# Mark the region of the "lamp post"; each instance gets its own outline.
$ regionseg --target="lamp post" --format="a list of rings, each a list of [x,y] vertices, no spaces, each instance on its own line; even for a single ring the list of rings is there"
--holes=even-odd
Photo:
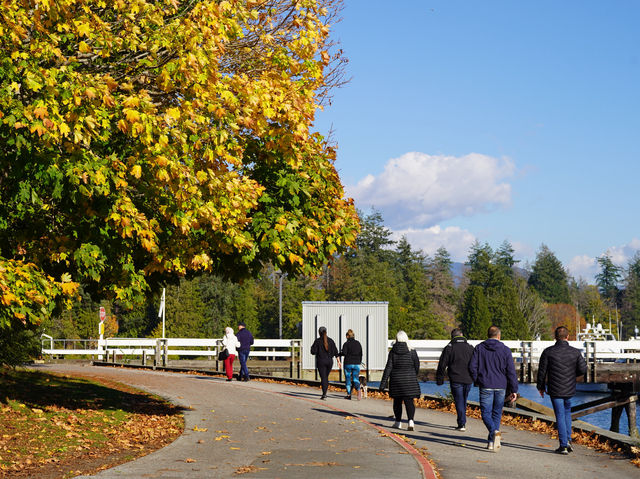
[[[283,281],[287,274],[280,271],[275,271],[277,272],[275,273],[279,275],[279,339],[282,339],[282,291]]]

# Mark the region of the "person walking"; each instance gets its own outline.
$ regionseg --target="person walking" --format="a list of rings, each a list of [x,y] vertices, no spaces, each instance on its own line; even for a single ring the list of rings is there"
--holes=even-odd
[[[233,363],[235,358],[237,354],[237,348],[241,345],[237,338],[234,334],[233,328],[229,327],[225,327],[225,334],[222,339],[222,343],[228,354],[227,358],[224,360],[224,364],[225,372],[227,377],[227,381],[232,381],[233,375]]]
[[[438,385],[444,384],[445,373],[449,378],[451,393],[453,397],[457,415],[457,425],[456,430],[461,431],[466,431],[466,417],[467,399],[473,383],[473,380],[469,372],[469,365],[474,349],[463,335],[461,328],[456,328],[451,331],[451,340],[448,345],[444,348],[439,359],[436,375],[436,381]]]
[[[473,380],[479,387],[479,395],[481,414],[482,419],[489,433],[487,448],[493,452],[498,452],[501,447],[501,437],[500,426],[507,388],[510,392],[509,400],[514,402],[517,398],[518,384],[512,354],[509,348],[501,342],[501,330],[493,324],[488,330],[488,339],[477,345],[474,350],[469,366],[469,371]]]
[[[360,401],[361,394],[359,377],[360,371],[360,366],[363,354],[360,342],[355,339],[355,335],[352,329],[349,329],[346,334],[347,341],[342,346],[340,356],[344,357],[343,363],[345,378],[345,383],[347,395],[345,399],[352,400],[352,383],[356,390],[356,398]]]
[[[393,409],[395,420],[393,427],[402,430],[402,406],[405,406],[408,422],[408,431],[414,431],[415,404],[413,399],[420,397],[421,392],[417,377],[420,367],[420,362],[415,350],[410,347],[407,334],[401,330],[396,334],[396,340],[390,351],[380,384],[381,391],[389,389],[389,395],[393,400]]]
[[[569,330],[564,326],[559,326],[555,331],[556,343],[543,351],[539,361],[539,366],[537,378],[537,388],[541,397],[544,397],[545,390],[550,397],[556,418],[559,442],[559,447],[554,452],[565,455],[573,451],[571,446],[572,424],[571,413],[572,399],[576,391],[576,378],[585,374],[587,370],[587,365],[580,351],[576,348],[570,346],[568,342]]]
[[[322,326],[318,331],[319,336],[314,342],[311,347],[311,354],[316,356],[316,367],[321,379],[321,386],[322,392],[321,399],[326,400],[328,385],[328,378],[333,366],[333,358],[336,357],[338,362],[338,366],[341,367],[338,351],[334,341],[328,337],[326,327]]]
[[[237,338],[240,344],[237,351],[240,364],[239,381],[250,381],[249,374],[247,362],[250,352],[251,346],[254,342],[254,339],[250,331],[246,328],[246,324],[243,322],[238,322],[238,329]]]

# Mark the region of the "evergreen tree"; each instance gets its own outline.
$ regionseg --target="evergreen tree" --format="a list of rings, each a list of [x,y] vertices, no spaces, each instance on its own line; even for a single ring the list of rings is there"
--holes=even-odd
[[[465,291],[463,307],[461,312],[460,321],[463,331],[469,339],[486,339],[487,330],[492,325],[492,321],[484,292],[482,287],[477,285],[472,285]]]
[[[489,283],[492,270],[492,264],[493,252],[490,246],[486,243],[482,246],[477,239],[472,246],[467,262],[465,263],[469,268],[467,275],[471,285],[481,286],[484,289]]]
[[[601,271],[595,276],[597,286],[602,296],[609,301],[609,303],[613,305],[617,300],[619,290],[618,286],[621,279],[622,268],[614,264],[609,253],[596,258]]]
[[[542,244],[539,251],[536,256],[532,271],[528,281],[529,286],[535,290],[546,303],[569,303],[570,299],[567,275],[561,263],[550,249],[546,245]]]
[[[625,289],[622,298],[622,305],[621,312],[623,319],[623,323],[625,327],[626,336],[630,336],[635,335],[635,328],[640,329],[640,253],[638,251],[628,264],[627,274],[625,280]]]
[[[495,263],[507,276],[513,277],[514,272],[513,267],[520,261],[514,260],[514,254],[515,252],[510,242],[505,239],[495,254]]]

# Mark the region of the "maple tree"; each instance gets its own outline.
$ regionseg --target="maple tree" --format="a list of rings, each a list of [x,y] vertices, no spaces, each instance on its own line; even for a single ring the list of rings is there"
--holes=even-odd
[[[0,136],[3,146],[0,162],[0,326],[37,324],[82,283],[90,293],[132,305],[162,281],[204,271],[235,279],[255,275],[266,261],[289,274],[316,275],[333,255],[353,244],[360,224],[351,200],[343,198],[343,189],[334,166],[334,151],[321,136],[311,131],[315,112],[339,76],[340,53],[332,54],[328,27],[339,6],[338,0],[157,0],[21,0],[0,3]]]

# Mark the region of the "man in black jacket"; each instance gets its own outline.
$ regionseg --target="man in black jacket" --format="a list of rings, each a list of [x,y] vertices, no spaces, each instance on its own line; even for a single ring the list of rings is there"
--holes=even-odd
[[[572,451],[570,442],[572,430],[571,409],[571,400],[576,390],[576,378],[585,374],[587,369],[586,363],[580,351],[576,348],[571,347],[568,343],[568,328],[561,326],[555,330],[556,344],[545,349],[540,357],[537,381],[537,388],[541,396],[544,397],[545,389],[551,399],[555,414],[560,446],[555,452],[565,455]]]
[[[451,341],[443,350],[439,360],[436,376],[437,385],[442,385],[444,382],[445,373],[447,373],[449,378],[451,392],[454,399],[457,415],[457,425],[456,430],[461,431],[466,431],[466,416],[467,400],[473,381],[469,372],[468,367],[470,361],[473,354],[474,348],[469,344],[459,328],[454,328],[451,333]]]

